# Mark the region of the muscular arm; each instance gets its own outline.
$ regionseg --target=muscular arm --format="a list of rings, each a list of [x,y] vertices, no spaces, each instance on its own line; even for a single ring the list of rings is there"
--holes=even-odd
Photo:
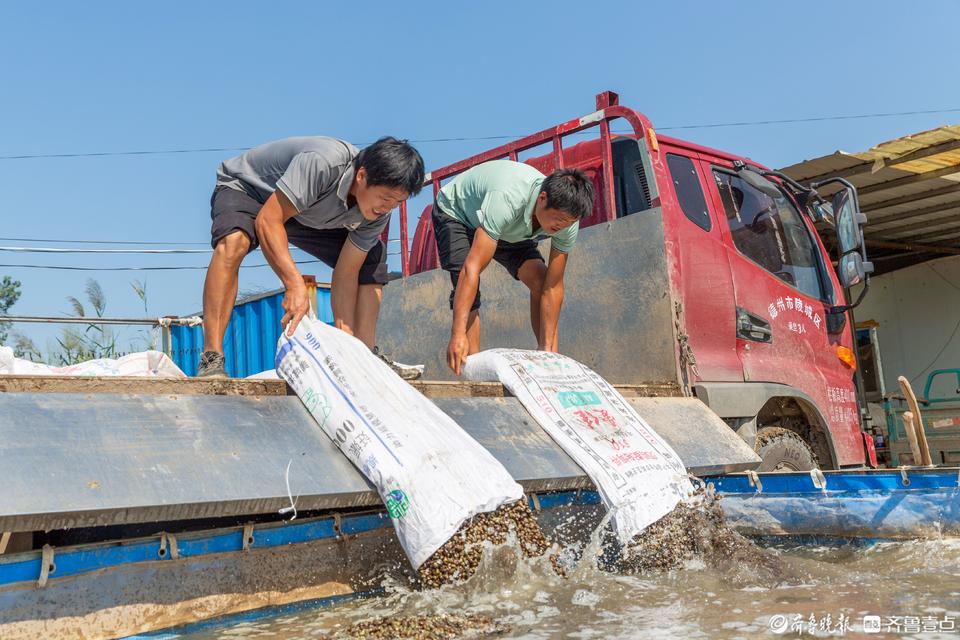
[[[282,305],[284,312],[280,325],[286,327],[289,321],[288,336],[292,334],[299,322],[308,311],[309,305],[306,287],[289,250],[288,239],[284,223],[298,213],[292,203],[279,191],[275,191],[262,206],[255,221],[256,234],[265,258],[281,281],[286,290]]]
[[[366,258],[367,252],[359,248],[347,239],[342,248],[332,276],[331,297],[331,303],[336,327],[353,336],[356,328],[356,312],[358,296],[358,277],[360,269]]]
[[[466,333],[470,310],[479,288],[480,274],[492,260],[497,247],[497,242],[481,228],[476,230],[472,245],[459,276],[454,298],[453,321],[447,357],[448,365],[458,376],[469,352]]]
[[[540,312],[541,342],[538,348],[545,351],[558,352],[558,325],[564,294],[564,275],[568,254],[551,249],[548,268],[541,297]]]

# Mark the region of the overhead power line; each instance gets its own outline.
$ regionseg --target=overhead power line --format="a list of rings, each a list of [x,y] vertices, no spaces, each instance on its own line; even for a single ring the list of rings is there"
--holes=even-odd
[[[129,267],[88,267],[45,265],[19,264],[0,264],[0,269],[9,268],[41,269],[54,270],[85,271],[167,271],[190,270],[206,270],[208,266],[165,266],[145,267],[141,266]],[[266,263],[249,265],[242,264],[240,268],[258,268],[270,266]],[[320,260],[306,260],[302,261],[293,261],[297,264],[313,264],[321,262]]]
[[[180,326],[196,326],[202,324],[202,318],[195,316],[181,318],[177,317],[147,318],[121,318],[90,316],[32,316],[4,315],[0,314],[0,322],[71,324],[106,325],[142,325],[165,326],[175,325]]]
[[[97,244],[120,245],[139,245],[160,246],[164,245],[179,246],[209,246],[210,242],[173,242],[151,241],[119,241],[97,240],[54,239],[25,238],[7,237],[0,237],[0,241],[7,242],[32,242],[55,243],[80,244]]]
[[[939,109],[845,115],[836,115],[800,118],[745,121],[699,124],[675,125],[654,128],[658,131],[684,130],[788,124],[880,118],[953,113],[960,113],[960,107]],[[0,156],[0,160],[19,160],[53,158],[68,158],[186,154],[221,152],[239,152],[249,150],[249,147],[219,147],[172,149],[162,149],[65,153],[29,154],[6,155]],[[410,140],[414,144],[515,139],[523,135],[493,135],[489,136],[435,138]],[[359,142],[358,146],[366,146],[373,142]],[[579,132],[571,135],[590,135],[585,132]]]
[[[0,252],[35,253],[64,254],[187,254],[211,254],[213,249],[93,249],[71,248],[29,247],[0,246]],[[34,239],[33,241],[42,242],[69,242],[71,241]],[[389,239],[386,244],[400,243],[400,239]],[[293,245],[287,247],[292,251],[297,250],[304,251]],[[140,245],[151,244],[145,242],[122,243]],[[106,244],[109,242],[89,241],[98,244]],[[192,243],[208,245],[210,243]]]
[[[35,247],[22,247],[0,246],[0,251],[5,252],[30,253],[76,254],[76,253],[91,254],[207,254],[212,253],[213,249],[89,249],[67,248]]]
[[[128,267],[87,267],[52,265],[16,264],[0,264],[0,268],[46,269],[51,270],[94,271],[165,271],[188,270],[206,270],[208,266],[184,266]],[[240,268],[258,268],[271,265],[264,263],[262,264],[246,265],[242,264]],[[321,260],[305,260],[301,261],[294,261],[295,264],[312,264],[322,262]],[[387,251],[387,256],[399,256],[402,254],[398,251]]]
[[[679,125],[667,127],[653,127],[657,131],[674,130],[751,126],[818,122],[825,121],[837,121],[918,115],[927,115],[960,112],[960,108],[941,109],[913,111],[882,113],[828,116],[787,119],[751,121],[688,125]]]
[[[232,147],[228,148],[209,148],[187,149],[145,150],[112,151],[98,152],[68,153],[34,154],[27,154],[0,156],[0,160],[14,160],[48,158],[106,157],[111,156],[163,155],[170,154],[186,154],[216,152],[225,152],[246,151],[250,147]]]
[[[0,241],[7,242],[33,242],[54,243],[77,244],[96,244],[119,245],[137,245],[160,246],[166,245],[177,246],[209,246],[210,242],[174,242],[152,241],[122,241],[58,239],[22,238],[0,237]],[[399,239],[390,239],[387,243],[392,243],[399,242]]]

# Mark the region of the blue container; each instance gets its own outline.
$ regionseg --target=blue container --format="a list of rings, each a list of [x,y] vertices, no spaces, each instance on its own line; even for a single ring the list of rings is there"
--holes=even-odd
[[[245,377],[273,368],[277,342],[281,332],[280,321],[283,315],[282,302],[284,292],[282,289],[243,300],[235,306],[223,340],[227,374],[232,377]],[[171,331],[171,358],[187,375],[195,376],[203,345],[202,327],[172,326]],[[316,289],[317,297],[316,305],[317,315],[320,320],[329,324],[333,324],[329,285],[318,285]]]

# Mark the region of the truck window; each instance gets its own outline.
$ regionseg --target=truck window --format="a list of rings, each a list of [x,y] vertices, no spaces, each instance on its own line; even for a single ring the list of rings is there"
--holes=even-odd
[[[618,218],[650,208],[650,190],[639,145],[634,138],[616,138],[611,144],[614,172],[614,188]]]
[[[667,161],[676,194],[681,208],[688,219],[698,226],[706,231],[711,231],[711,222],[705,199],[697,173],[691,159],[685,156],[673,154],[667,154]]]
[[[752,187],[733,173],[715,169],[713,173],[723,204],[735,246],[744,255],[786,283],[817,299],[824,299],[821,283],[817,267],[818,260],[816,247],[798,211],[784,195],[774,199]]]

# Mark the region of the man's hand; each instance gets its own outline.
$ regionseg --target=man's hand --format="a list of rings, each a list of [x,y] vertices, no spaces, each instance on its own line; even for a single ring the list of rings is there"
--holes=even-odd
[[[452,336],[448,346],[447,357],[447,363],[451,370],[458,376],[461,374],[462,366],[466,361],[469,354],[469,345],[467,337],[465,333]]]
[[[300,286],[294,286],[286,289],[282,303],[284,314],[281,320],[281,327],[285,327],[287,337],[292,336],[299,323],[309,310],[309,298],[306,286],[301,282]]]

